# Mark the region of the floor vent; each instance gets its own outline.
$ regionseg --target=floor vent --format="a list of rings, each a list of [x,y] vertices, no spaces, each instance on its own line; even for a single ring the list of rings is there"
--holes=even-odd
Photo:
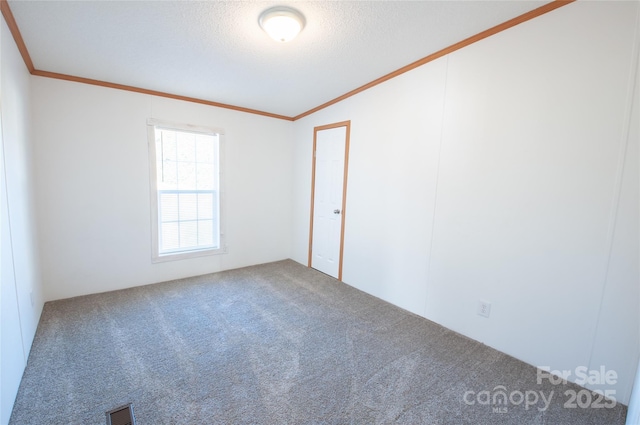
[[[107,425],[135,425],[135,418],[133,412],[133,406],[130,404],[119,407],[110,411],[106,412],[107,421]]]

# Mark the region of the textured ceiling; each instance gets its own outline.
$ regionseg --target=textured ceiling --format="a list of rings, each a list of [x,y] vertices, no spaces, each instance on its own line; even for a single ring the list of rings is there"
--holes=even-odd
[[[543,1],[513,0],[507,1],[228,1],[126,1],[10,0],[9,4],[36,69],[181,95],[289,116],[295,116],[439,50],[547,3]],[[258,16],[263,10],[276,5],[289,5],[305,14],[307,25],[296,40],[288,43],[275,43],[258,27]]]

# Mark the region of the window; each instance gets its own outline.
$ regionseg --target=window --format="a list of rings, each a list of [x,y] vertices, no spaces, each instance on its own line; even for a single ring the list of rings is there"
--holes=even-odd
[[[222,240],[220,198],[220,149],[222,132],[203,128],[165,124],[150,120],[149,125],[151,172],[153,254],[154,261],[161,261],[224,252]]]

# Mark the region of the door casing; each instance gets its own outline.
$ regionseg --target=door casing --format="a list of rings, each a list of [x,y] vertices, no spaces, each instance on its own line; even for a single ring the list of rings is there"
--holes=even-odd
[[[344,242],[345,223],[346,213],[347,185],[350,136],[350,129],[351,121],[348,120],[316,127],[314,127],[314,131],[312,157],[311,199],[310,212],[309,250],[308,253],[308,267],[312,268],[312,255],[314,216],[315,182],[316,174],[316,159],[317,135],[319,131],[342,127],[346,127],[345,151],[343,177],[343,189],[341,215],[340,245],[339,250],[338,280],[342,281]]]

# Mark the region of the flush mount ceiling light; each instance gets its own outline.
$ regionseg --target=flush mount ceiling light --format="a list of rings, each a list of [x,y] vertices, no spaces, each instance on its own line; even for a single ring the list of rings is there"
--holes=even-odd
[[[280,42],[286,42],[295,38],[304,27],[305,23],[305,18],[300,12],[292,8],[283,6],[278,6],[266,10],[259,16],[259,23],[262,29],[273,39]]]

